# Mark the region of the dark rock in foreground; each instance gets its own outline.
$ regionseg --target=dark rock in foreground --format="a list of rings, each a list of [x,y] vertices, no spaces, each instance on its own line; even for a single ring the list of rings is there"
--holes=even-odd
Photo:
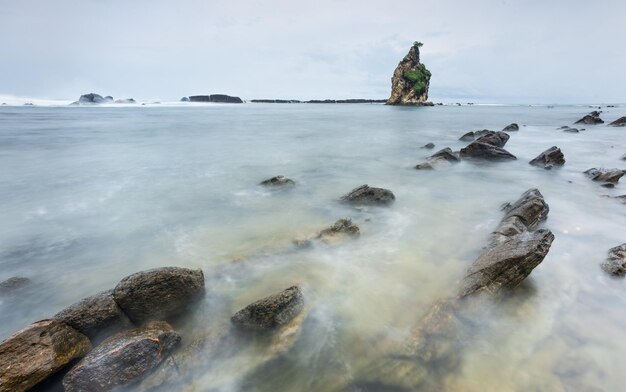
[[[592,168],[584,172],[584,173],[594,181],[596,181],[611,184],[617,184],[620,178],[624,175],[624,171],[619,169]]]
[[[27,286],[31,283],[30,279],[23,277],[12,277],[0,283],[0,295],[6,295],[14,292],[23,288]]]
[[[204,278],[202,271],[176,267],[164,267],[136,273],[125,278],[115,287],[113,294],[114,300],[123,311],[134,323],[139,324],[151,320],[167,320],[182,313],[193,303],[205,295]]]
[[[17,392],[26,391],[63,368],[75,359],[82,357],[91,349],[91,344],[88,338],[67,325],[56,320],[43,320],[32,324],[16,333],[0,344],[0,392]]]
[[[126,386],[140,381],[142,377],[157,367],[172,351],[180,341],[180,337],[167,322],[153,321],[141,327],[122,332],[107,339],[95,348],[65,375],[63,382],[66,392],[93,392],[108,391],[117,387]]]
[[[366,184],[352,190],[352,191],[342,197],[341,201],[355,205],[384,205],[389,204],[395,200],[395,195],[389,190],[382,188],[371,187]]]
[[[113,298],[113,290],[109,290],[84,299],[74,304],[55,315],[54,318],[65,323],[87,336],[93,341],[107,336],[133,326],[131,322],[118,306]]]
[[[626,126],[626,116],[624,116],[610,123],[609,125],[615,127],[622,127]]]
[[[532,165],[542,167],[545,169],[551,169],[555,166],[560,166],[564,165],[565,161],[564,156],[561,150],[558,147],[554,146],[543,152],[535,158],[528,163]]]
[[[485,143],[483,143],[477,140],[466,147],[460,150],[460,156],[463,158],[467,158],[481,160],[497,161],[512,160],[518,159],[516,157],[507,151],[500,147]]]
[[[615,276],[619,276],[623,277],[626,273],[626,243],[620,245],[610,249],[608,253],[608,257],[607,261],[602,264],[602,269],[608,273]]]
[[[298,286],[292,286],[279,293],[266,297],[247,306],[235,314],[231,319],[233,324],[243,329],[253,331],[265,331],[272,330],[289,322],[301,312],[304,306],[304,301],[302,293]]]
[[[511,218],[516,217],[520,219],[525,227],[525,229],[532,230],[536,229],[540,223],[546,220],[549,212],[549,207],[543,196],[538,189],[533,188],[528,190],[522,194],[518,200],[512,204],[508,203],[503,208],[505,215],[497,231],[500,231],[500,226]]]
[[[591,125],[594,124],[604,123],[604,121],[598,116],[600,116],[600,112],[596,111],[594,111],[575,122],[577,124],[581,124],[579,123]]]
[[[519,130],[519,126],[517,123],[513,123],[509,125],[508,125],[502,129],[502,132],[508,132],[517,131]]]
[[[295,181],[292,180],[281,175],[264,180],[259,185],[274,187],[289,186],[295,186]]]
[[[221,94],[213,94],[211,95],[204,95],[192,96],[188,97],[190,102],[200,102],[221,103],[243,103],[243,101],[238,97]]]

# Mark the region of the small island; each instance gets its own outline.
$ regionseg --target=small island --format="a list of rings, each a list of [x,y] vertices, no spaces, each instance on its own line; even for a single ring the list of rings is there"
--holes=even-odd
[[[386,103],[389,105],[402,105],[431,106],[432,103],[427,102],[428,96],[428,91],[431,73],[424,64],[420,63],[420,53],[419,48],[424,45],[420,41],[415,41],[408,53],[398,65],[393,74],[392,79],[392,87],[391,94]]]

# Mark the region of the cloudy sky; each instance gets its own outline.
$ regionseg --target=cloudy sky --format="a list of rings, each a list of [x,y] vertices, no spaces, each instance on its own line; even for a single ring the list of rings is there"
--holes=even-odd
[[[293,0],[238,1],[186,0],[0,0],[0,95],[73,100],[85,92],[142,99],[174,100],[186,95],[216,93],[236,94],[244,98],[388,98],[392,71],[415,40],[423,41],[422,60],[433,73],[430,96],[433,101],[546,103],[626,102],[626,22],[626,0],[509,0],[499,1],[477,0],[398,0],[394,1],[344,0],[297,1]]]

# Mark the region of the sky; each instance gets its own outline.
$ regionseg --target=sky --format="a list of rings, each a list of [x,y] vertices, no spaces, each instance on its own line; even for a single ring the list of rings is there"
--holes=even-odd
[[[532,103],[626,103],[626,22],[626,0],[516,0],[497,1],[485,0],[394,0],[239,1],[185,0],[0,0],[0,96],[32,97],[75,100],[83,93],[94,92],[119,98],[175,100],[188,95],[223,93],[249,99],[269,98],[296,99],[388,98],[390,91],[390,78],[397,64],[416,40],[423,42],[421,60],[432,72],[429,97],[434,102]]]

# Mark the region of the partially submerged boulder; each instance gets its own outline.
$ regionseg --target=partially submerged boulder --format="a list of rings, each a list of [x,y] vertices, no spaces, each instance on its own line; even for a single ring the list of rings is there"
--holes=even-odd
[[[331,226],[321,231],[316,238],[322,241],[327,242],[331,242],[336,241],[340,237],[358,237],[360,234],[360,230],[358,226],[353,223],[350,218],[343,218],[338,220]]]
[[[181,339],[179,334],[173,330],[170,325],[162,321],[153,321],[143,326],[119,333],[108,338],[94,349],[66,374],[63,380],[63,384],[66,392],[93,392],[108,391],[118,387],[127,386],[139,381],[158,366],[172,351],[179,343]]]
[[[575,133],[579,133],[580,131],[579,129],[570,127],[566,127],[562,129],[564,131],[562,132]]]
[[[113,290],[109,290],[86,298],[68,307],[55,315],[54,318],[65,323],[87,336],[93,341],[107,336],[133,326],[131,322],[115,302],[113,296]]]
[[[431,142],[426,144],[421,148],[429,149],[433,149],[435,146],[435,144]]]
[[[519,125],[516,123],[511,123],[502,129],[502,132],[509,132],[518,131],[519,129]]]
[[[504,147],[508,141],[510,137],[507,133],[501,131],[499,132],[493,132],[489,132],[484,134],[480,136],[476,139],[476,142],[484,143],[492,145],[498,147]]]
[[[594,181],[601,182],[609,184],[617,184],[620,178],[624,175],[624,171],[619,169],[592,168],[584,172],[586,175]]]
[[[26,391],[63,368],[75,359],[82,357],[91,349],[91,344],[88,338],[62,322],[55,320],[43,320],[34,323],[14,334],[0,344],[0,392],[15,392]]]
[[[177,267],[163,267],[136,273],[125,278],[117,284],[113,292],[113,299],[123,311],[134,323],[139,324],[151,320],[166,320],[181,314],[192,304],[204,296],[205,292],[204,281],[204,275],[200,269],[196,270]]]
[[[598,111],[594,111],[575,122],[577,124],[581,124],[579,123],[591,125],[594,124],[604,123],[604,121],[598,116],[600,116],[600,112]]]
[[[626,275],[626,242],[620,245],[610,249],[608,253],[608,257],[606,261],[601,265],[602,269],[608,273],[614,276],[618,276],[622,277]]]
[[[555,166],[562,166],[565,162],[564,155],[560,149],[559,147],[553,146],[540,154],[535,158],[528,163],[532,165],[542,167],[545,169],[551,169]]]
[[[618,127],[622,127],[626,126],[626,116],[624,116],[610,123],[609,126]]]
[[[292,286],[276,294],[266,297],[251,304],[240,310],[232,316],[231,320],[234,325],[242,329],[252,331],[269,331],[286,324],[298,315],[302,310],[304,306],[303,294],[298,286]]]
[[[0,295],[8,295],[27,286],[31,283],[30,279],[23,277],[12,277],[4,281],[0,282]]]
[[[460,157],[465,158],[479,160],[498,161],[513,160],[517,159],[515,156],[502,148],[491,144],[481,142],[477,140],[473,142],[466,147],[460,150]]]
[[[468,132],[459,138],[459,140],[464,141],[473,141],[477,138],[487,134],[495,131],[484,129],[483,130],[473,131]]]
[[[454,152],[449,148],[445,148],[428,157],[426,162],[415,165],[415,169],[420,170],[430,170],[435,168],[433,167],[443,164],[447,164],[460,162],[460,157],[458,152]]]
[[[282,175],[277,175],[279,176],[272,177],[261,182],[259,185],[261,185],[269,187],[276,187],[295,186],[295,181],[292,180]]]
[[[395,195],[389,190],[382,188],[371,187],[366,184],[354,189],[350,192],[342,197],[340,201],[355,205],[386,205],[392,203],[395,199]]]

